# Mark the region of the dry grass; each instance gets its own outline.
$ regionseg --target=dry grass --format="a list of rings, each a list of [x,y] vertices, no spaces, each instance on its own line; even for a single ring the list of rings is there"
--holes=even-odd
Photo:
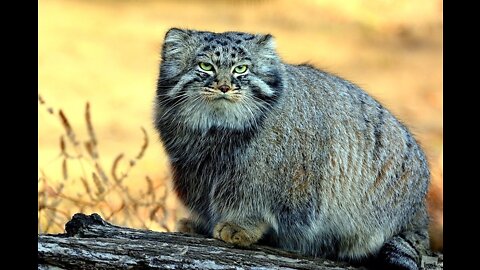
[[[63,141],[69,154],[76,155],[75,147],[84,149],[84,158],[92,159],[86,148],[97,149],[102,156],[100,164],[117,164],[117,169],[129,167],[124,163],[125,157],[135,157],[141,144],[141,125],[148,134],[155,134],[152,122],[152,106],[158,69],[160,45],[165,31],[172,26],[220,31],[231,30],[272,33],[277,39],[278,51],[285,61],[292,63],[309,62],[338,74],[357,83],[382,102],[411,128],[425,149],[431,165],[433,174],[431,201],[431,210],[435,219],[432,227],[443,225],[442,171],[441,156],[443,144],[442,75],[442,0],[415,1],[411,0],[348,0],[330,1],[322,0],[220,1],[182,1],[40,0],[39,5],[39,91],[49,103],[63,108],[79,146],[75,145],[54,111],[55,117],[39,106],[39,179],[46,178],[50,187],[56,187],[62,184],[74,194],[78,192],[88,200],[88,194],[80,177],[82,173],[77,160],[59,156],[59,135],[64,134]],[[168,162],[158,137],[153,135],[147,150],[123,182],[134,197],[140,186],[148,185],[145,176],[150,174],[152,186],[164,186],[170,191]],[[173,196],[167,196],[164,207],[169,216],[165,226],[173,230],[173,221],[184,214]],[[85,104],[87,100],[96,108],[94,116],[96,148],[88,127],[80,129],[78,125],[85,122]],[[75,208],[75,203],[61,204],[49,206],[65,213],[56,215],[55,222],[63,225]],[[121,199],[113,198],[108,201],[114,211],[122,205]],[[152,222],[145,225],[153,229],[165,230]],[[61,227],[51,225],[49,232],[62,231]],[[88,182],[93,193],[97,192],[95,182]],[[87,138],[91,145],[85,146],[80,138]],[[102,185],[102,176],[92,167]],[[110,170],[105,170],[106,176],[113,180]],[[94,181],[93,175],[88,174],[87,181]],[[123,220],[123,216],[118,214],[111,217]],[[95,208],[86,208],[85,211],[100,211]],[[442,233],[436,233],[436,239],[441,239]],[[41,219],[41,229],[46,226]],[[148,213],[141,215],[148,220]],[[120,160],[119,152],[125,153]],[[41,179],[39,189],[44,187]]]
[[[39,95],[40,106],[45,108],[48,113],[54,117],[58,115],[58,119],[64,130],[64,134],[60,135],[59,146],[60,152],[57,157],[61,162],[61,182],[54,181],[40,169],[38,197],[38,232],[43,233],[62,230],[65,223],[74,213],[94,211],[100,213],[105,219],[126,226],[150,229],[154,223],[158,229],[169,231],[167,224],[168,213],[165,208],[165,203],[168,193],[165,183],[167,179],[163,179],[155,185],[150,177],[146,175],[143,181],[136,181],[135,185],[140,188],[132,191],[125,181],[134,167],[142,159],[149,144],[148,136],[144,128],[140,128],[143,133],[143,142],[137,155],[130,159],[127,164],[119,165],[126,155],[119,153],[110,167],[110,172],[102,165],[96,134],[92,121],[89,102],[85,108],[85,122],[88,135],[85,140],[80,140],[64,112],[48,105],[43,98]],[[81,172],[70,174],[72,166],[79,168]]]

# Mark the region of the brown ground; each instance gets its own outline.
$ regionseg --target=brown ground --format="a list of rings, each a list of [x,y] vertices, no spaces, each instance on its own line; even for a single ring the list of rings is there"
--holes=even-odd
[[[141,126],[145,127],[151,140],[145,156],[129,176],[130,185],[135,186],[133,179],[149,176],[156,182],[169,178],[167,160],[152,126],[152,106],[158,69],[160,45],[166,30],[174,26],[219,31],[233,30],[272,33],[277,39],[278,51],[285,61],[292,63],[309,62],[357,83],[383,103],[411,128],[425,149],[432,167],[433,179],[432,211],[436,230],[435,239],[441,245],[441,235],[443,231],[443,181],[442,170],[443,127],[442,46],[443,35],[442,0],[413,1],[359,0],[328,1],[324,0],[278,1],[118,1],[40,0],[39,5],[39,92],[49,105],[63,109],[79,136],[86,136],[83,119],[85,102],[89,100],[104,163],[111,164],[116,155],[122,152],[129,156],[135,156],[142,142]],[[57,158],[59,151],[59,137],[63,129],[58,120],[39,108],[39,167],[53,182],[61,179],[61,160]],[[177,204],[173,196],[169,199],[167,211],[177,214]],[[74,173],[81,170],[72,166],[69,170]],[[151,223],[151,229],[160,229]],[[170,218],[177,219],[173,213]]]

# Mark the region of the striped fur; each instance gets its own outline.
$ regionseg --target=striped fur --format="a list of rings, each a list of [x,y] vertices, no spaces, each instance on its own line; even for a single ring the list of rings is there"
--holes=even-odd
[[[374,259],[376,264],[401,269],[417,269],[420,257],[428,248],[428,217],[425,210],[425,197],[429,181],[429,171],[425,155],[409,130],[384,107],[357,86],[341,78],[307,65],[291,65],[283,63],[275,51],[275,43],[272,36],[233,32],[222,33],[200,32],[191,30],[171,29],[166,35],[163,47],[155,110],[155,124],[171,160],[175,192],[192,213],[190,219],[181,221],[180,228],[184,231],[206,234],[240,246],[247,246],[257,242],[308,255],[358,262]],[[232,69],[239,64],[248,65],[248,73],[241,75],[232,73]],[[210,63],[215,69],[211,72],[198,70],[199,61]],[[223,94],[217,88],[227,83],[233,90]]]

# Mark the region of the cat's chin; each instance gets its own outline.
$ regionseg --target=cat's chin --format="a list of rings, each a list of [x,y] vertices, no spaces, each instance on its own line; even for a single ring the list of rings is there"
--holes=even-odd
[[[238,102],[227,98],[219,98],[212,101],[208,102],[207,107],[211,114],[221,118],[226,117],[232,117],[233,115],[234,114],[239,113],[238,106]]]
[[[237,101],[224,97],[220,97],[215,99],[210,102],[210,105],[214,107],[221,105],[222,107],[227,106],[230,104],[233,104],[237,102]]]
[[[234,99],[230,97],[224,96],[218,96],[220,97],[215,97],[215,98],[209,101],[209,105],[213,107],[219,107],[219,106],[223,108],[226,106],[232,105],[233,104],[238,103],[238,99]]]

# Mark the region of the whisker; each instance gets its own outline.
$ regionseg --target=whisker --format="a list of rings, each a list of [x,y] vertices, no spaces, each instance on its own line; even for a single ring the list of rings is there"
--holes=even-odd
[[[163,116],[160,118],[164,118],[164,117],[175,109],[182,104],[187,100],[188,100],[189,96],[188,95],[184,95],[172,105],[167,108],[166,109],[162,115]]]

